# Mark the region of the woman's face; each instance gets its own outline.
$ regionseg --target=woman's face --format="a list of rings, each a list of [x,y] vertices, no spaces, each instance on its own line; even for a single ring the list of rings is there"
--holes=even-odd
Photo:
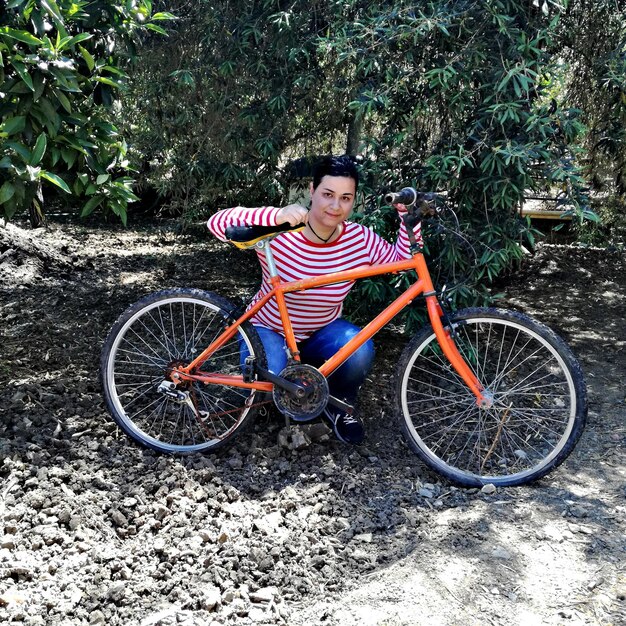
[[[331,229],[336,227],[350,216],[355,201],[356,187],[354,179],[342,176],[327,176],[322,178],[318,186],[314,190],[312,182],[310,187],[311,199],[311,204],[309,218],[313,218],[315,224]]]

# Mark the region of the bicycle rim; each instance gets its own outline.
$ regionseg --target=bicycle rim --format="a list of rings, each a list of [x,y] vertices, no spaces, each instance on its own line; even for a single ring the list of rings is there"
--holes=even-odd
[[[456,482],[467,485],[491,483],[503,485],[523,484],[544,475],[568,456],[582,430],[585,404],[582,375],[571,353],[550,330],[523,315],[493,310],[489,313],[461,316],[455,320],[455,343],[481,383],[494,400],[489,408],[478,407],[474,396],[443,355],[432,330],[421,334],[412,346],[400,379],[399,397],[404,429],[412,446],[429,466]]]
[[[113,416],[129,435],[144,445],[163,452],[187,453],[221,447],[250,417],[259,394],[254,390],[197,383],[182,384],[179,388],[189,398],[183,402],[169,397],[158,391],[159,384],[166,379],[168,369],[175,365],[189,363],[224,330],[228,313],[219,303],[195,296],[161,296],[157,295],[123,319],[118,330],[114,329],[104,364],[105,393]],[[240,328],[236,336],[212,355],[197,372],[241,375],[240,346],[245,345],[251,355],[258,355],[258,344],[250,328]]]

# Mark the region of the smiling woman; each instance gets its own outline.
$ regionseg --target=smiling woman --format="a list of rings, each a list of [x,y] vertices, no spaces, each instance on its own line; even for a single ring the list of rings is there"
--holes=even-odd
[[[318,240],[328,243],[335,240],[341,236],[342,224],[351,214],[355,199],[357,182],[356,178],[340,175],[324,175],[316,187],[312,181],[310,188],[311,198],[311,205],[306,227],[304,231],[305,235],[313,241]]]
[[[237,207],[217,212],[208,220],[208,227],[215,236],[226,242],[226,227],[248,225],[271,226],[287,223],[292,226],[304,224],[303,228],[277,235],[270,243],[277,273],[281,280],[300,280],[329,273],[367,267],[374,264],[397,261],[410,257],[408,236],[402,220],[395,245],[391,244],[365,226],[349,221],[358,188],[358,172],[350,156],[326,157],[316,165],[310,185],[310,209],[296,203],[281,207],[246,208]],[[359,332],[359,328],[341,318],[343,303],[354,283],[346,282],[303,291],[284,294],[302,361],[317,368]],[[369,340],[328,378],[330,393],[351,406],[355,403],[358,391],[372,365],[374,354],[373,342]],[[278,375],[287,365],[287,350],[277,302],[272,300],[251,319],[263,343],[270,371]],[[365,435],[361,421],[352,411],[347,412],[328,407],[323,411],[338,438],[347,443],[360,443]],[[271,270],[262,251],[258,250],[258,257],[262,267],[262,283],[250,307],[271,291]],[[400,214],[407,210],[399,203],[396,207]],[[420,228],[417,224],[414,235],[420,239]],[[242,360],[247,356],[242,347]]]

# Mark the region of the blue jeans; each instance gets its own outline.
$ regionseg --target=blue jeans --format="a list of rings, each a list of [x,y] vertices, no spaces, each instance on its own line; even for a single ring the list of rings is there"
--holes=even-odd
[[[302,362],[318,368],[362,329],[340,318],[320,329],[298,345]],[[349,359],[330,375],[328,379],[330,394],[351,404],[355,402],[358,391],[373,363],[375,352],[373,341],[370,339],[357,350]],[[285,338],[279,333],[265,327],[255,326],[264,347],[269,371],[278,375],[286,366],[288,355]],[[241,362],[249,355],[246,345],[241,343]]]

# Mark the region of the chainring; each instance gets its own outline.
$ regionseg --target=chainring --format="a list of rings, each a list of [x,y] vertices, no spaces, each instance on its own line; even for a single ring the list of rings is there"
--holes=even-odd
[[[280,372],[279,376],[291,382],[304,386],[307,390],[307,396],[300,398],[290,392],[275,385],[273,391],[273,399],[276,406],[281,412],[296,422],[307,422],[318,416],[327,405],[329,397],[329,391],[327,379],[314,367],[306,364],[297,363],[288,366]]]

